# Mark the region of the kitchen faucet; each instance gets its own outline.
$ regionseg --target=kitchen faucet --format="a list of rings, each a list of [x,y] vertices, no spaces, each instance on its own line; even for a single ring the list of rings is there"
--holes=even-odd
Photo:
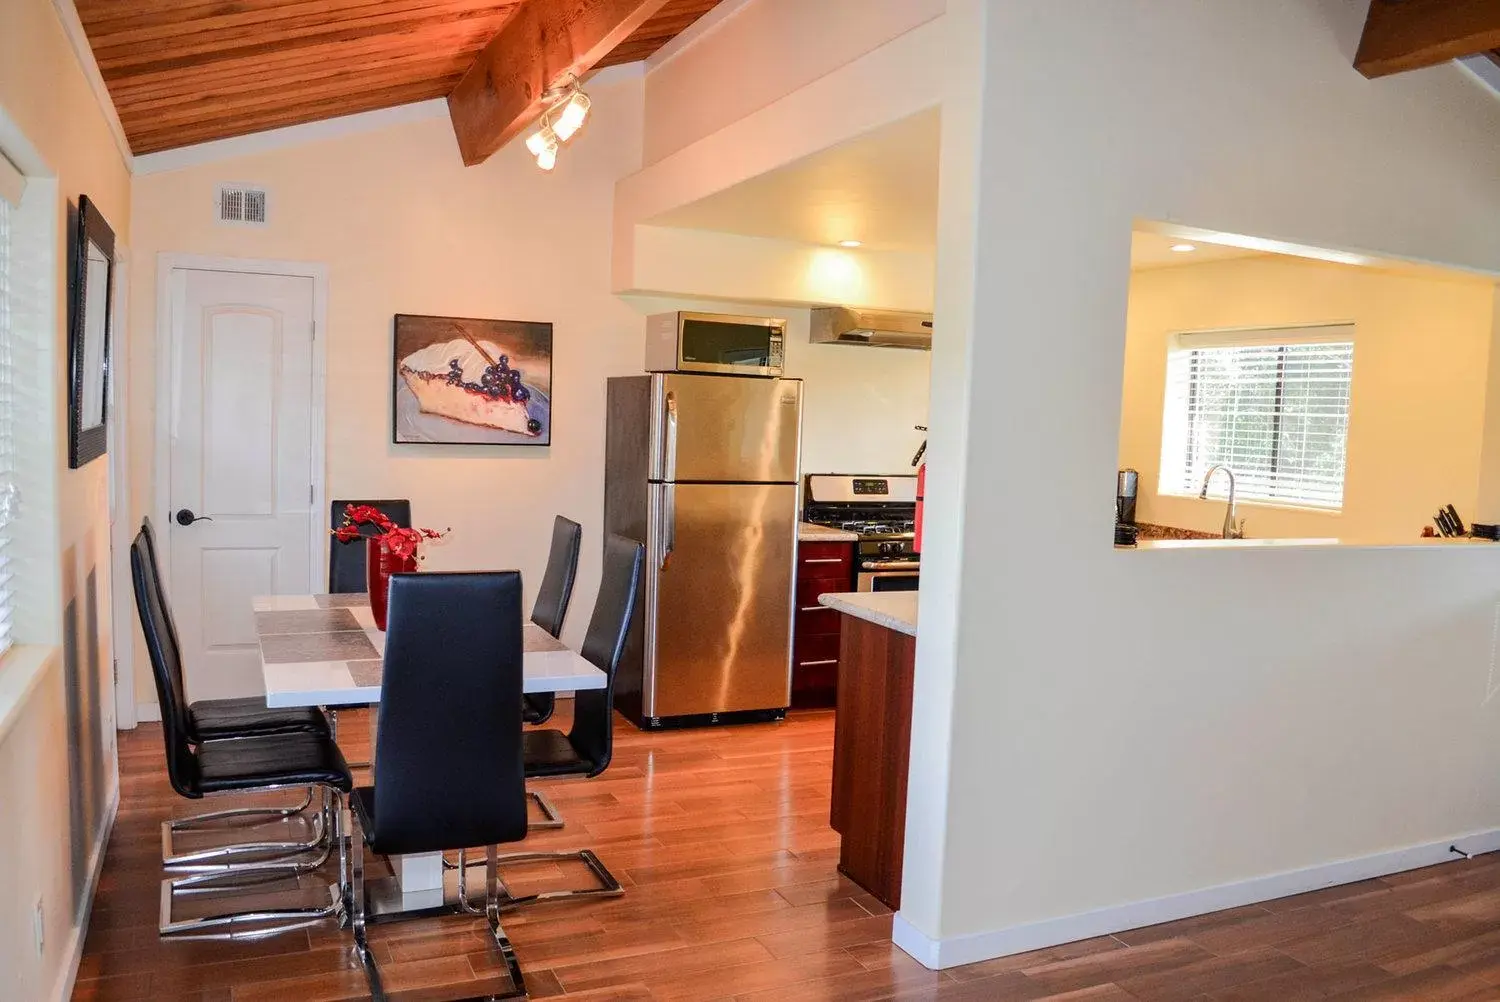
[[[1235,515],[1235,476],[1233,471],[1228,465],[1218,464],[1209,468],[1205,475],[1199,497],[1206,500],[1211,479],[1216,472],[1221,470],[1229,477],[1229,487],[1226,511],[1222,531],[1222,539],[1237,539],[1243,537],[1243,523],[1236,524]]]

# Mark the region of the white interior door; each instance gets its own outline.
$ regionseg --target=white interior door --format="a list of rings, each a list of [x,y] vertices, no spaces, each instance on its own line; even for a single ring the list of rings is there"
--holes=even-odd
[[[310,277],[180,268],[171,274],[170,522],[158,531],[170,533],[170,595],[182,643],[189,699],[255,695],[263,692],[251,605],[252,596],[309,592],[311,583],[314,464],[313,424],[315,289]]]

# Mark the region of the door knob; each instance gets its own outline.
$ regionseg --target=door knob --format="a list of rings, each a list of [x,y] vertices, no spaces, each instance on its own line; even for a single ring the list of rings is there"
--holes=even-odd
[[[213,517],[205,516],[196,516],[190,509],[184,508],[176,512],[175,519],[178,524],[185,527],[193,524],[199,521],[211,521]]]

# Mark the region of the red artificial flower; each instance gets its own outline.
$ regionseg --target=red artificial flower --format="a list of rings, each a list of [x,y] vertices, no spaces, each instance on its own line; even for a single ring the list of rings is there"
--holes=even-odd
[[[348,508],[345,515],[346,524],[374,524],[383,531],[389,531],[394,528],[394,523],[383,513],[373,506],[369,505],[355,505]]]
[[[438,530],[426,528],[400,528],[388,517],[371,505],[354,505],[346,509],[344,524],[332,530],[334,537],[342,542],[351,542],[362,537],[377,540],[385,551],[403,559],[417,557],[420,546],[424,540],[435,540],[443,538],[452,529]],[[365,537],[360,530],[360,525],[374,525],[378,531]]]

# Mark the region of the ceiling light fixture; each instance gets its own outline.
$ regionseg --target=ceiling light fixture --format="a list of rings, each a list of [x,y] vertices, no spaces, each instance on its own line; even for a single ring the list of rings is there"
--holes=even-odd
[[[1171,246],[1170,251],[1178,253],[1186,253],[1195,251],[1197,249],[1195,245],[1190,243],[1179,243]]]
[[[838,241],[838,246],[851,249],[861,247],[863,241],[851,239]]]
[[[549,105],[540,119],[539,126],[526,140],[526,147],[534,157],[540,170],[549,171],[554,168],[560,146],[574,137],[588,118],[592,102],[582,90],[576,77],[570,74],[564,83],[549,89],[542,97]]]

